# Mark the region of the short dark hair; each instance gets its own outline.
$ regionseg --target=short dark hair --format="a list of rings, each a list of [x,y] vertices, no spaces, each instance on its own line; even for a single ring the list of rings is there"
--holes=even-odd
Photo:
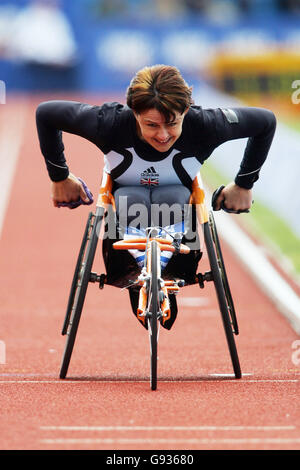
[[[185,81],[176,67],[167,65],[155,65],[153,66],[145,67],[136,73],[131,81],[127,91],[126,100],[127,98],[127,104],[132,110],[138,114],[144,111],[154,108],[164,115],[166,122],[169,122],[175,119],[175,113],[178,112],[181,114],[193,103],[192,98],[192,88]]]

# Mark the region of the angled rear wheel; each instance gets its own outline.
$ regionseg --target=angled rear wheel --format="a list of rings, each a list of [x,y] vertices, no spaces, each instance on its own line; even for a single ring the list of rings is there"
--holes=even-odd
[[[72,282],[68,301],[65,318],[62,330],[62,335],[66,335],[68,327],[71,314],[77,287],[78,280],[80,271],[82,268],[82,264],[83,258],[90,233],[92,223],[94,216],[92,212],[90,212],[87,221],[82,241],[77,260]]]
[[[224,261],[222,253],[220,241],[218,235],[217,228],[215,222],[214,217],[212,212],[210,212],[209,217],[209,223],[211,231],[212,237],[215,247],[217,260],[220,271],[228,308],[228,312],[230,317],[231,322],[233,331],[235,335],[239,334],[238,324],[233,300],[229,284]]]
[[[79,323],[86,295],[88,284],[91,279],[91,272],[100,232],[103,216],[103,212],[97,210],[96,215],[90,213],[87,223],[78,258],[73,279],[69,297],[67,311],[62,333],[67,335],[67,338],[60,371],[60,378],[62,379],[66,377],[75,341]]]
[[[237,322],[227,277],[224,264],[219,241],[212,213],[210,213],[209,222],[207,222],[203,225],[204,237],[206,247],[217,297],[221,314],[226,337],[231,359],[234,372],[236,378],[241,378],[242,374],[234,337],[234,333],[238,334]]]

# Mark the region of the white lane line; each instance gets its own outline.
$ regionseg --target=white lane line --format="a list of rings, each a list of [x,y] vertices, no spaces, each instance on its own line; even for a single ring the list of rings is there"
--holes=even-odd
[[[0,380],[0,385],[3,384],[59,384],[63,385],[74,384],[96,384],[94,383],[103,384],[116,384],[125,383],[129,384],[138,383],[147,383],[150,379],[140,380],[117,380],[106,380],[104,379],[94,380],[89,380]],[[195,384],[222,383],[242,384],[253,383],[298,383],[300,379],[252,379],[248,380],[238,379],[226,380],[228,379],[220,380],[219,379],[213,380],[209,380],[199,378],[194,380],[186,379],[187,380],[182,379],[166,380],[162,379],[159,381],[163,384],[164,383],[184,383]]]
[[[126,438],[69,438],[62,439],[60,438],[48,439],[41,439],[39,443],[46,444],[101,444],[112,445],[121,444],[126,445],[147,444],[151,445],[160,444],[185,444],[192,445],[229,444],[242,444],[246,445],[259,444],[275,444],[279,445],[286,444],[300,444],[300,438],[295,438],[198,438],[185,439],[183,438],[138,438],[134,439]]]
[[[114,431],[118,432],[137,431],[245,431],[289,431],[297,429],[294,425],[288,426],[242,426],[238,425],[236,426],[40,426],[40,429],[44,431],[96,431],[103,432]]]
[[[0,139],[0,166],[1,164],[0,181],[1,194],[0,203],[0,236],[1,234],[7,208],[11,191],[11,187],[13,180],[17,164],[23,137],[24,128],[27,109],[27,104],[19,101],[17,109],[15,105],[6,105],[1,108],[4,110],[3,119],[1,120]]]
[[[214,377],[230,377],[234,378],[235,377],[234,374],[224,373],[212,373],[214,374],[209,374],[209,376]],[[252,373],[242,373],[243,377],[248,376],[250,376],[254,374]]]
[[[177,301],[180,306],[187,307],[206,307],[211,304],[211,300],[209,298],[205,297],[199,297],[201,296],[197,297],[178,297]]]

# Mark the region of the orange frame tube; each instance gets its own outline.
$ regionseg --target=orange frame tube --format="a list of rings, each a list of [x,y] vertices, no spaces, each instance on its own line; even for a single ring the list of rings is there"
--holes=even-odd
[[[126,240],[121,240],[113,244],[113,248],[116,250],[123,250],[134,249],[141,250],[145,251],[147,246],[147,239],[143,238],[138,239]],[[161,243],[161,239],[156,238],[150,240],[156,240],[161,250],[161,251],[165,251],[174,252],[176,251],[175,247],[170,243],[172,242],[166,243],[167,242]],[[187,254],[190,252],[190,248],[185,245],[181,244],[179,248],[179,252],[183,254]]]
[[[195,205],[196,207],[197,217],[198,221],[201,225],[207,222],[208,222],[209,217],[207,208],[205,202],[205,195],[201,177],[199,172],[192,184],[192,192],[190,200],[190,203]]]
[[[104,171],[103,173],[101,187],[100,185],[99,193],[96,206],[98,207],[102,207],[107,210],[108,205],[112,205],[114,210],[115,210],[115,201],[112,192],[113,185],[113,181],[111,177],[111,175]]]

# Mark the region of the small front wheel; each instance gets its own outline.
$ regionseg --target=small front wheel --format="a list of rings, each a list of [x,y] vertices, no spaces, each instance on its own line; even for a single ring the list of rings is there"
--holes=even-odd
[[[157,365],[158,343],[158,325],[159,303],[159,285],[158,287],[160,269],[159,250],[157,242],[154,240],[150,242],[151,276],[148,297],[148,327],[150,343],[150,353],[151,357],[150,372],[150,383],[152,391],[157,389]]]

